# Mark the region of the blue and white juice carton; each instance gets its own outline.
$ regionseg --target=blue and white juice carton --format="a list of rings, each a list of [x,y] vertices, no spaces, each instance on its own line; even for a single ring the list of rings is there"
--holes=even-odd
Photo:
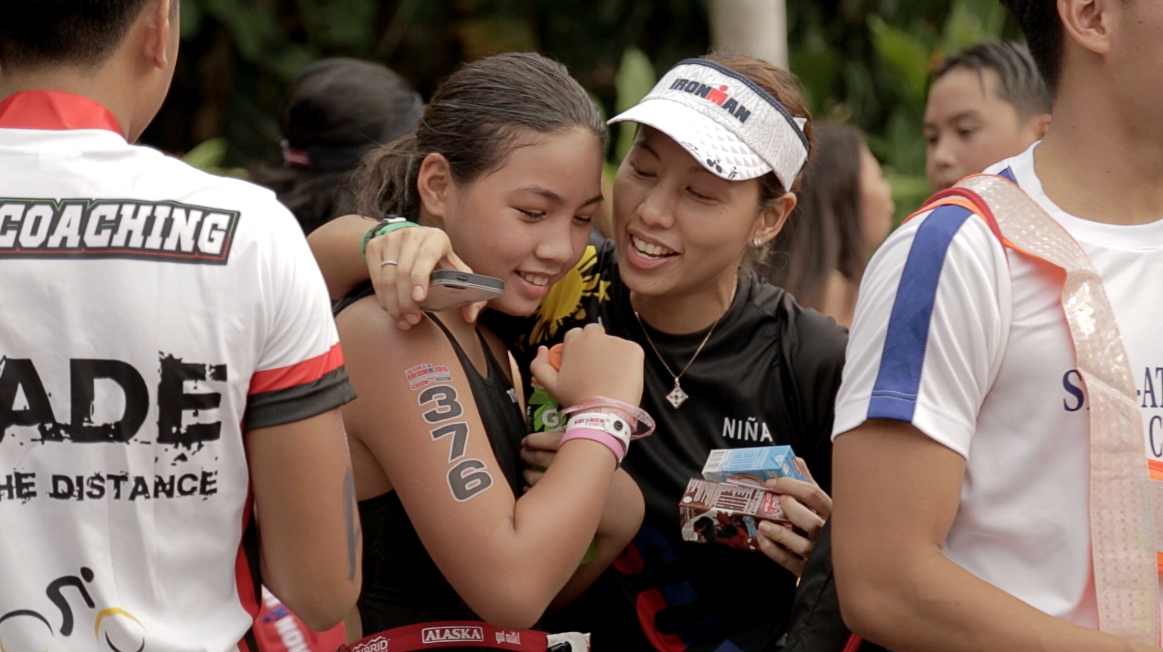
[[[807,477],[801,469],[802,461],[797,460],[791,446],[771,446],[765,447],[722,449],[712,450],[701,473],[706,481],[761,486],[768,480],[781,477],[788,477],[807,482]]]

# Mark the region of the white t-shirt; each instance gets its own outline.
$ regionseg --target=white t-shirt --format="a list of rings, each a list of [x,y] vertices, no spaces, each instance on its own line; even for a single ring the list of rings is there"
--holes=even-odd
[[[1089,519],[1089,426],[1085,395],[1060,301],[1061,282],[1047,266],[1003,248],[983,220],[958,207],[948,207],[910,221],[895,232],[872,259],[861,285],[835,417],[834,438],[875,417],[905,421],[967,459],[960,506],[944,547],[947,557],[973,574],[1049,614],[1094,629],[1098,623],[1091,569]],[[1135,375],[1145,433],[1144,451],[1149,460],[1163,460],[1163,342],[1156,330],[1163,321],[1163,305],[1156,287],[1163,277],[1163,220],[1139,226],[1114,226],[1080,219],[1063,212],[1045,194],[1033,168],[1035,147],[988,170],[994,174],[1009,168],[1020,186],[1079,242],[1102,277]]]
[[[74,128],[104,108],[80,97],[52,94],[64,117],[55,129],[10,128],[42,98],[26,96],[10,107],[0,104],[0,540],[0,643],[8,650],[164,652],[248,650],[253,615],[258,609],[256,545],[242,430],[291,423],[332,409],[352,398],[323,281],[294,217],[268,191],[246,183],[210,176],[152,150],[129,145],[119,134],[104,128]]]

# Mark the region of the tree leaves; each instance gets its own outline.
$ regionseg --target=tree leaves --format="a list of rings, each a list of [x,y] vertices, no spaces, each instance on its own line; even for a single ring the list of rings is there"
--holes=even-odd
[[[961,0],[953,5],[944,29],[943,42],[944,56],[954,55],[978,43],[995,40],[1001,37],[1006,18],[1006,11],[1003,5],[995,0]]]
[[[932,71],[944,58],[977,43],[1000,38],[1007,28],[1007,13],[998,0],[822,0],[807,5],[790,5],[791,59],[816,116],[852,122],[867,134],[870,148],[885,164],[887,175],[893,185],[899,218],[915,209],[928,193],[917,191],[928,187],[924,177],[925,142],[921,125]],[[1009,35],[1017,36],[1016,29],[1010,26]]]
[[[635,48],[628,48],[623,54],[616,79],[617,96],[615,106],[616,115],[631,108],[650,92],[658,80],[652,63],[645,53]],[[618,137],[615,148],[614,157],[615,163],[620,162],[631,148],[637,127],[631,123],[620,123]]]
[[[904,81],[903,88],[906,95],[904,99],[914,106],[923,103],[929,70],[929,49],[916,38],[904,30],[887,24],[883,19],[876,15],[868,17],[868,23],[878,57],[892,69]]]
[[[325,56],[352,56],[382,61],[398,70],[426,95],[462,61],[501,51],[539,50],[563,62],[610,114],[629,108],[649,91],[660,73],[682,58],[704,54],[709,44],[706,2],[687,0],[264,0],[182,0],[183,61],[159,125],[223,125],[222,129],[186,128],[187,133],[223,136],[228,144],[218,166],[274,158],[278,136],[275,117],[291,81],[309,63]],[[863,129],[875,154],[885,163],[902,214],[914,209],[923,184],[924,150],[921,122],[931,69],[945,57],[980,41],[998,38],[1007,28],[1007,14],[998,0],[816,0],[788,3],[790,59],[815,116],[853,123]],[[615,166],[631,145],[633,126],[617,128],[610,159]],[[229,62],[206,65],[222,45],[230,45]],[[192,146],[179,134],[164,141],[178,152]]]

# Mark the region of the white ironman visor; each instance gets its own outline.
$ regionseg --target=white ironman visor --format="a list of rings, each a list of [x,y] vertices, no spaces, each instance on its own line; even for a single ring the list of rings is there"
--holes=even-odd
[[[773,171],[786,189],[791,187],[808,157],[808,141],[801,128],[807,119],[793,117],[784,106],[748,78],[730,69],[708,60],[688,59],[673,67],[639,104],[610,120],[609,124],[629,121],[650,126],[672,138],[714,175],[730,180],[744,180],[756,178]]]

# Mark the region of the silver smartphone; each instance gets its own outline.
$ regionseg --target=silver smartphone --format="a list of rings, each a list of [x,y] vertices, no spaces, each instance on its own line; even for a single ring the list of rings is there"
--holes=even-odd
[[[435,270],[430,277],[428,297],[420,306],[425,311],[437,312],[449,310],[502,296],[504,292],[504,281],[493,277],[450,270]]]

